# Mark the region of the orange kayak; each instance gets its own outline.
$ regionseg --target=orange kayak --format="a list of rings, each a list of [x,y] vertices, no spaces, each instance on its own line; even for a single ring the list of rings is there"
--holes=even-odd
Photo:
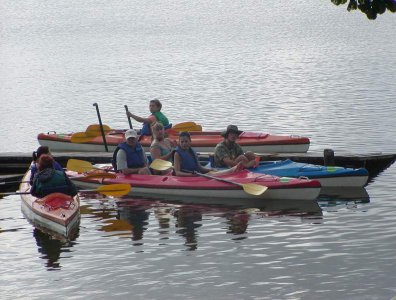
[[[309,137],[273,135],[265,133],[244,132],[239,136],[238,143],[245,151],[251,151],[257,153],[304,153],[308,151],[310,143]],[[105,151],[104,141],[101,135],[89,138],[84,138],[82,142],[71,142],[72,133],[66,134],[60,134],[53,132],[49,133],[41,133],[37,136],[40,145],[49,147],[54,152],[58,151],[101,152]],[[203,131],[201,132],[190,132],[192,140],[192,147],[198,152],[213,152],[216,145],[223,140],[220,131]],[[112,130],[105,135],[106,142],[109,151],[114,151],[117,145],[124,141],[124,130]],[[140,136],[139,140],[143,147],[148,151],[152,138],[151,136]],[[170,130],[167,136],[172,140],[178,140],[178,133]]]

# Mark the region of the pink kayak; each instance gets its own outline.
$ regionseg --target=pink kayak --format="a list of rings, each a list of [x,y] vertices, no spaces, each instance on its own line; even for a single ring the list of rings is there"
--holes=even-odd
[[[70,178],[79,188],[94,188],[102,184],[106,184],[127,183],[131,185],[130,196],[137,196],[161,198],[170,198],[174,199],[179,198],[184,202],[211,203],[217,203],[216,199],[248,199],[300,200],[314,200],[319,195],[321,187],[320,183],[315,180],[301,179],[259,174],[244,170],[234,174],[217,176],[219,178],[235,182],[230,183],[200,176],[186,177],[167,175],[139,175],[137,174],[125,175],[117,173],[115,178],[87,178],[82,174],[72,171],[65,172]],[[252,184],[269,187],[266,191],[259,196],[255,196],[246,192],[239,184],[245,185]],[[197,201],[189,201],[193,199]]]
[[[60,238],[70,238],[76,233],[80,219],[80,205],[78,195],[73,197],[60,193],[53,193],[43,198],[36,198],[29,193],[31,187],[29,183],[30,173],[29,169],[23,178],[19,190],[21,193],[21,208],[24,215],[32,224],[40,229]]]

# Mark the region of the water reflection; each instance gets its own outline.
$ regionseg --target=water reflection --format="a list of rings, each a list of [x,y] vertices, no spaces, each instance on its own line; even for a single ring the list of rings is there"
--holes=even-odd
[[[117,219],[125,221],[132,226],[131,231],[133,240],[143,240],[143,235],[149,226],[156,227],[159,235],[160,244],[165,244],[169,237],[174,233],[182,237],[184,241],[185,250],[190,251],[196,250],[199,246],[199,232],[205,219],[213,217],[218,217],[220,222],[226,225],[225,230],[226,233],[232,235],[231,239],[236,240],[242,240],[246,238],[246,232],[251,218],[280,217],[298,218],[302,220],[320,220],[322,216],[321,209],[316,201],[264,201],[260,207],[233,207],[209,205],[166,203],[139,198],[124,198],[117,202],[118,207]],[[152,211],[155,218],[149,218]],[[142,245],[143,243],[133,245]]]
[[[34,228],[33,235],[36,241],[38,248],[38,252],[42,254],[41,257],[42,259],[46,260],[46,268],[49,270],[56,270],[61,268],[60,259],[61,253],[70,252],[69,248],[74,245],[74,241],[78,236],[78,226],[75,231],[67,238],[58,236],[55,233],[45,232],[37,228]]]
[[[336,5],[346,4],[348,1],[347,9],[348,11],[359,10],[363,13],[366,14],[367,18],[372,20],[376,19],[378,14],[382,14],[387,10],[392,13],[396,12],[396,0],[348,0],[350,1],[344,0],[332,0],[330,1]]]
[[[149,206],[129,206],[128,209],[118,209],[117,219],[126,221],[130,224],[131,228],[132,240],[135,241],[139,241],[143,239],[143,234],[149,224],[148,220],[150,215]],[[134,243],[134,245],[142,245],[142,243]]]

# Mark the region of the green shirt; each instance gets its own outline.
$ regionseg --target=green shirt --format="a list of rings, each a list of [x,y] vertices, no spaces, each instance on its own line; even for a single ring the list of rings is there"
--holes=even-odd
[[[153,114],[156,118],[157,121],[161,123],[165,127],[169,125],[169,120],[167,118],[162,112],[158,111],[156,112],[153,113]]]
[[[223,141],[216,145],[216,146],[214,154],[214,159],[215,167],[227,167],[224,162],[224,159],[227,158],[233,160],[244,153],[241,147],[236,143],[234,143],[231,147],[227,147],[224,141]]]

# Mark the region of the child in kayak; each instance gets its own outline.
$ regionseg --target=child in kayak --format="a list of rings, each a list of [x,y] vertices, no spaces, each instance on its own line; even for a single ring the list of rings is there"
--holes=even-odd
[[[39,146],[37,150],[33,152],[32,157],[33,158],[33,162],[31,166],[31,170],[30,185],[34,185],[33,184],[34,177],[37,172],[38,168],[38,159],[44,154],[51,155],[51,154],[48,147],[46,146]],[[53,165],[54,169],[61,171],[63,171],[63,169],[61,165],[57,162],[54,159],[53,161]]]
[[[38,161],[38,173],[36,173],[30,192],[33,196],[40,198],[44,197],[52,193],[62,193],[67,195],[74,196],[77,194],[77,190],[75,186],[63,171],[57,170],[54,167],[54,160],[51,155],[46,154],[42,154]]]
[[[174,157],[174,170],[176,176],[197,176],[193,173],[211,173],[211,175],[215,175],[230,174],[238,171],[243,169],[243,165],[240,163],[237,164],[232,168],[222,171],[218,171],[214,169],[203,167],[200,163],[197,155],[193,148],[191,148],[191,135],[187,132],[181,132],[179,136],[179,145],[176,147],[176,151]]]
[[[152,99],[149,104],[149,108],[151,115],[146,118],[145,118],[135,115],[128,111],[127,113],[129,117],[131,117],[135,120],[144,124],[143,125],[140,135],[151,135],[152,133],[151,127],[154,123],[158,122],[162,124],[166,129],[170,128],[171,126],[167,117],[161,112],[162,106],[161,102],[157,99]]]

